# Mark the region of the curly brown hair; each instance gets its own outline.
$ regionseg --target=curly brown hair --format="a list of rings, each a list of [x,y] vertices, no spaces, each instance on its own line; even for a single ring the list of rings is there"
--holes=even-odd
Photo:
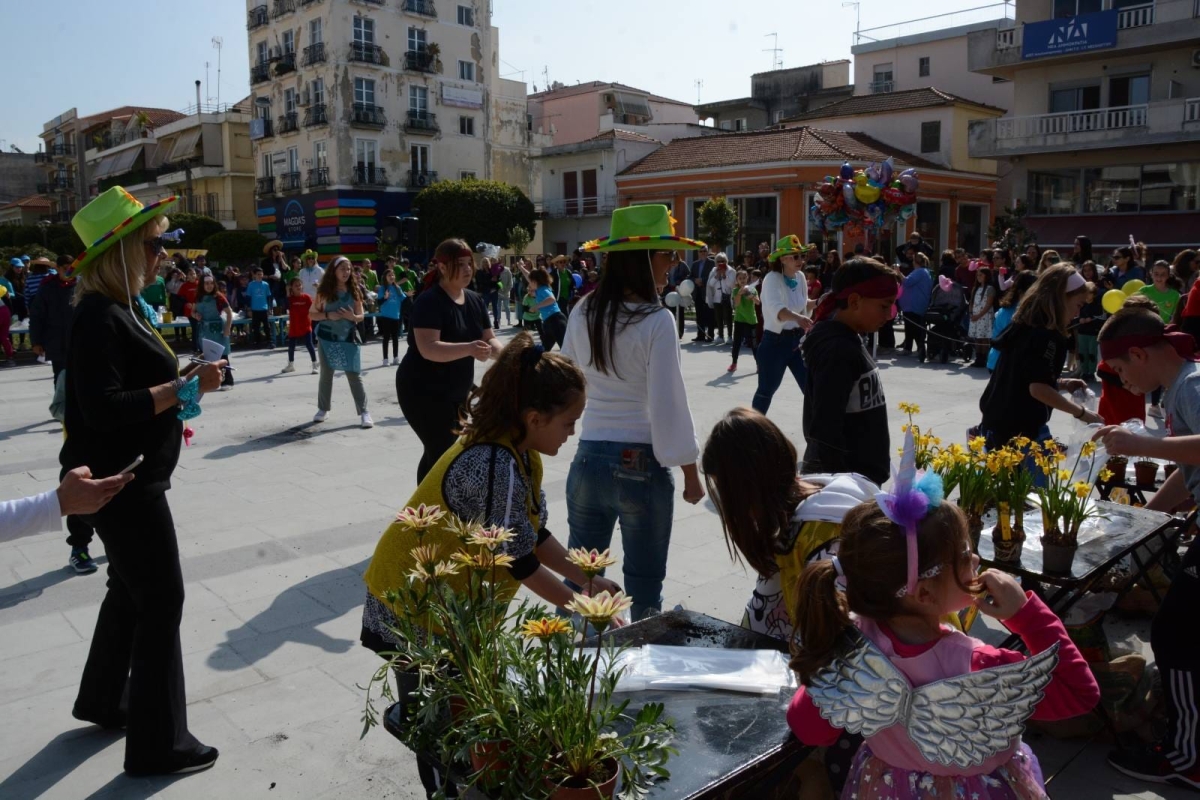
[[[338,292],[337,267],[341,261],[345,261],[348,266],[352,267],[350,260],[343,256],[337,256],[325,271],[317,289],[317,295],[328,302],[336,300]],[[351,274],[347,281],[347,289],[355,301],[363,301],[363,295],[360,287]]]
[[[458,434],[464,437],[467,445],[509,437],[514,445],[521,444],[527,433],[523,414],[530,410],[552,416],[568,407],[587,391],[583,373],[573,361],[557,353],[545,352],[527,332],[521,332],[501,352],[495,363],[485,374],[477,387],[472,389],[460,414]]]

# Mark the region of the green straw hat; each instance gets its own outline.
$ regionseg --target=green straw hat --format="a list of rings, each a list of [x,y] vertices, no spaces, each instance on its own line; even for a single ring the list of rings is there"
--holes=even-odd
[[[121,186],[113,186],[83,207],[72,219],[72,226],[86,247],[69,268],[72,273],[82,270],[119,241],[157,216],[166,213],[178,203],[178,197],[174,195],[145,206]]]
[[[620,208],[614,211],[611,221],[610,236],[606,239],[598,239],[587,242],[580,247],[585,251],[622,251],[659,249],[668,250],[698,250],[705,246],[703,242],[675,235],[674,231],[676,222],[665,205],[639,205]]]

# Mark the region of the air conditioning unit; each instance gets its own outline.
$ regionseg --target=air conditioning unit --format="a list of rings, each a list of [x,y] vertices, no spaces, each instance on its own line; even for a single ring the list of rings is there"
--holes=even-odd
[[[1192,54],[1191,60],[1191,64],[1193,68],[1200,68],[1200,50],[1195,50]]]

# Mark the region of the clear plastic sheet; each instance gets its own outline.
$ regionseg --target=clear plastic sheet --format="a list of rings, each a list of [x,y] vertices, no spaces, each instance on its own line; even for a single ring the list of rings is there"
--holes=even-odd
[[[765,695],[776,694],[782,689],[794,690],[796,683],[795,675],[788,666],[788,659],[783,653],[773,650],[720,649],[659,645],[647,645],[627,650],[620,655],[618,664],[625,668],[616,690],[620,692],[651,690],[716,690]]]

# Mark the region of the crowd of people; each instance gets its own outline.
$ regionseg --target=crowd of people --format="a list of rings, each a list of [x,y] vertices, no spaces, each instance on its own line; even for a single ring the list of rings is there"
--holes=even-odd
[[[27,269],[21,286],[0,283],[31,317],[30,337],[62,385],[61,491],[0,507],[25,528],[48,527],[60,514],[105,544],[110,576],[73,714],[104,728],[126,728],[125,769],[132,774],[173,774],[211,767],[219,754],[188,731],[180,641],[184,588],[168,493],[188,420],[201,412],[202,395],[232,385],[229,357],[234,314],[249,314],[252,340],[274,347],[270,318],[286,311],[289,354],[283,373],[293,373],[296,346],[307,348],[319,381],[315,424],[327,419],[335,373],[345,373],[362,427],[373,425],[361,379],[364,342],[379,330],[385,365],[395,364],[399,408],[423,447],[409,507],[423,505],[509,531],[502,590],[510,598],[520,585],[560,610],[586,581],[566,549],[606,550],[619,529],[623,546],[620,574],[591,581],[594,592],[628,592],[634,621],[662,610],[677,491],[691,505],[711,496],[732,554],[755,569],[742,624],[792,644],[801,687],[786,714],[797,738],[822,748],[833,786],[847,797],[1045,798],[1038,760],[1019,737],[1026,719],[1057,720],[1088,713],[1099,701],[1099,686],[1062,623],[1039,597],[996,569],[979,573],[964,515],[928,475],[917,481],[910,448],[887,493],[894,452],[878,349],[914,349],[919,360],[957,356],[992,373],[980,400],[979,432],[990,447],[1048,439],[1054,409],[1088,422],[1120,422],[1064,396],[1099,375],[1112,415],[1130,397],[1166,410],[1171,438],[1143,437],[1111,424],[1095,435],[1111,453],[1174,459],[1180,466],[1149,505],[1169,511],[1200,498],[1200,376],[1193,338],[1166,325],[1200,326],[1194,250],[1148,266],[1144,247],[1118,248],[1103,268],[1081,236],[1072,255],[997,246],[975,258],[959,250],[935,255],[917,235],[899,249],[893,265],[864,251],[822,254],[793,234],[732,260],[676,233],[665,206],[618,208],[609,234],[568,256],[492,261],[458,238],[439,243],[426,271],[394,257],[379,263],[336,256],[323,269],[311,250],[289,260],[276,240],[252,269],[215,274],[201,259],[165,266],[170,198],[145,207],[117,186],[92,201],[73,221],[89,250],[41,273],[32,297]],[[1169,735],[1155,746],[1113,753],[1113,766],[1143,779],[1199,786],[1194,691],[1200,651],[1177,633],[1200,595],[1193,543],[1159,610],[1151,641],[1171,706]],[[732,409],[701,442],[691,414],[680,343],[692,308],[699,343],[730,346],[733,364],[747,345],[759,367],[752,407]],[[415,530],[398,521],[385,531],[367,568],[361,642],[385,657],[399,645],[395,616],[405,612],[391,591],[414,569]],[[871,726],[853,721],[897,713],[886,693],[846,691],[847,682],[866,669],[891,671],[913,693],[934,681],[952,681],[928,715],[954,729],[979,757],[947,761],[909,732],[909,720]],[[578,431],[566,483],[566,545],[550,533],[543,465]],[[945,623],[969,606],[995,618],[1023,639],[1029,655],[986,645]],[[803,454],[766,415],[788,371],[802,392]],[[155,325],[172,305],[195,324],[185,341],[203,355],[183,364]],[[429,797],[448,790],[444,770],[422,760],[418,769]],[[1104,310],[1103,292],[1147,281],[1115,310]],[[458,540],[448,518],[421,534],[427,544]],[[503,326],[525,328],[505,344],[495,334]],[[493,362],[476,385],[475,364]]]

